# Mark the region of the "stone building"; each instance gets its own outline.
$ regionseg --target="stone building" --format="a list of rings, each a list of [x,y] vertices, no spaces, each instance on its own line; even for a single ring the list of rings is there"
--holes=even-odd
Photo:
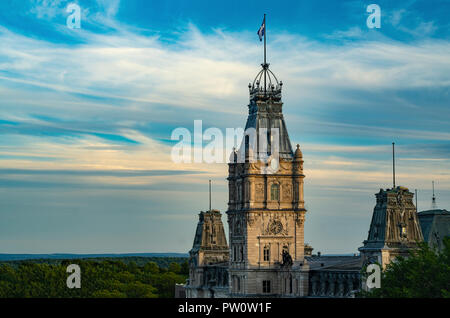
[[[413,202],[413,194],[406,187],[395,187],[385,190],[381,189],[376,195],[376,202],[367,239],[359,249],[361,255],[347,256],[330,256],[312,255],[312,247],[304,243],[304,228],[305,214],[303,156],[299,144],[293,152],[282,111],[283,105],[281,97],[282,84],[269,69],[269,64],[262,64],[262,69],[249,87],[250,99],[245,133],[240,148],[232,152],[228,166],[228,184],[229,194],[227,215],[230,247],[228,247],[219,210],[213,210],[200,213],[193,246],[190,252],[190,274],[185,288],[187,297],[350,297],[362,287],[361,271],[365,264],[378,262],[384,267],[399,255],[408,256],[409,251],[417,247],[417,242],[423,241],[422,231],[427,242],[442,242],[443,237],[450,234],[449,214],[446,210],[420,212],[419,217]]]
[[[416,208],[413,202],[413,194],[406,188],[401,186],[385,190],[381,189],[376,195],[376,205],[374,210],[367,240],[363,242],[364,246],[359,248],[364,264],[378,262],[383,268],[398,256],[402,256],[407,257],[411,248],[418,248],[417,242],[423,241],[423,237],[418,219]]]
[[[310,266],[309,281],[309,290],[308,295],[311,297],[353,297],[360,288],[361,286],[361,276],[360,272],[362,267],[362,260],[360,256],[315,256],[307,257],[307,260]]]
[[[225,297],[228,293],[228,272],[229,250],[224,230],[220,211],[216,210],[209,210],[208,212],[200,212],[194,240],[193,247],[190,251],[189,266],[189,279],[186,285],[186,297],[191,298],[202,298]]]

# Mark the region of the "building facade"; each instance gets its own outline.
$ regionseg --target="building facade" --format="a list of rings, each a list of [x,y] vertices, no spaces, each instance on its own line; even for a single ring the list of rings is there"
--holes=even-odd
[[[362,286],[362,270],[366,264],[379,263],[384,268],[398,256],[406,256],[424,240],[423,231],[430,245],[442,244],[443,237],[450,235],[450,213],[444,210],[425,211],[418,215],[413,202],[413,193],[403,186],[379,191],[376,195],[376,201],[367,239],[359,249],[361,255],[347,256],[330,256],[312,255],[313,248],[304,242],[305,213],[303,157],[299,144],[293,152],[282,111],[283,105],[281,97],[282,84],[269,69],[269,64],[263,64],[262,68],[249,88],[250,98],[245,133],[239,149],[232,152],[228,166],[228,186],[229,194],[227,216],[229,231],[229,247],[226,240],[220,212],[215,210],[200,213],[193,246],[190,252],[190,275],[184,290],[187,298],[200,297],[353,297]],[[178,285],[178,294],[183,295]]]

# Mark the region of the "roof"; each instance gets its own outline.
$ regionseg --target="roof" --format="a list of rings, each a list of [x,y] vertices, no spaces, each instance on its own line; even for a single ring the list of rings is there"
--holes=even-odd
[[[307,261],[310,266],[310,270],[345,271],[353,271],[357,270],[359,271],[362,267],[362,260],[361,256],[308,256],[310,257],[305,257]]]
[[[279,147],[278,151],[280,158],[289,159],[293,159],[294,155],[286,126],[282,111],[281,90],[282,86],[282,82],[278,82],[275,76],[268,68],[268,64],[265,64],[254,80],[253,84],[249,84],[250,96],[249,113],[245,128],[246,132],[249,136],[249,146],[257,157],[264,156],[271,151],[271,144],[273,141],[272,129],[275,129],[279,136]],[[247,146],[247,141],[243,141],[239,151],[244,153]],[[262,82],[265,76],[268,86],[264,86]],[[263,143],[261,138],[264,138],[266,149],[261,148]],[[255,136],[250,135],[254,132]]]
[[[450,215],[450,212],[444,209],[431,209],[433,210],[428,210],[422,211],[417,214],[420,216],[437,215]]]
[[[440,209],[433,209],[419,212],[418,215],[421,228],[424,239],[431,247],[435,245],[439,248],[443,248],[442,243],[444,237],[450,236],[450,212],[446,210]]]

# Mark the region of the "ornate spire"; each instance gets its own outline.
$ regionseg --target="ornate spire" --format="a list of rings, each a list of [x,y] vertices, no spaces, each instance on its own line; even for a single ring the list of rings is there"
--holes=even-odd
[[[277,101],[281,100],[281,91],[283,83],[279,81],[273,72],[269,68],[269,64],[261,64],[262,68],[256,76],[253,82],[249,84],[250,101],[255,99],[262,100],[270,98]]]
[[[262,69],[256,76],[252,84],[249,84],[250,98],[252,100],[256,98],[259,99],[264,99],[271,98],[277,100],[281,100],[281,92],[282,82],[278,80],[274,74],[269,68],[269,64],[266,59],[266,37],[267,33],[266,14],[264,14],[263,22],[258,32],[261,41],[264,36],[264,61],[261,65]]]

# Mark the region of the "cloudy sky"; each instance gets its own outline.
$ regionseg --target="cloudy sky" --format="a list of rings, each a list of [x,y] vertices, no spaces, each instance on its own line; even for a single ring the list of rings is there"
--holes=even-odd
[[[81,29],[69,29],[66,24],[68,0],[0,1],[0,253],[47,253],[62,252],[85,253],[118,252],[187,252],[192,246],[198,211],[208,209],[208,179],[213,179],[213,206],[225,213],[227,205],[227,166],[223,164],[176,164],[171,161],[171,132],[179,126],[193,130],[194,120],[203,120],[203,128],[243,127],[246,121],[249,83],[259,70],[262,59],[262,47],[256,34],[264,13],[268,14],[268,59],[274,72],[283,82],[284,114],[292,143],[301,145],[305,161],[305,198],[308,211],[305,227],[305,240],[321,253],[354,253],[366,237],[375,201],[374,193],[391,186],[391,142],[396,141],[398,183],[418,192],[419,211],[431,206],[431,181],[435,179],[438,207],[450,209],[450,29],[448,0],[376,1],[381,8],[381,29],[368,29],[366,7],[375,1],[212,1],[81,0],[75,1],[81,8]]]

